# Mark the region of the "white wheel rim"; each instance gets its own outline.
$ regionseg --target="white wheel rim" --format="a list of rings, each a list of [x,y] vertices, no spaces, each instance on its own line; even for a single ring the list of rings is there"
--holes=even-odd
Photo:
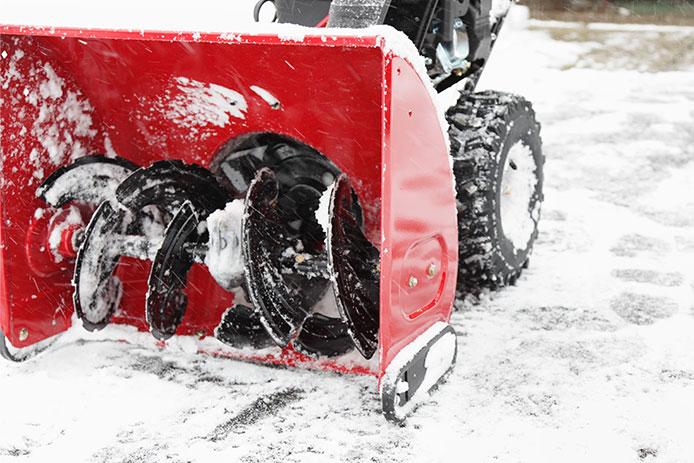
[[[504,235],[511,243],[515,252],[526,250],[535,228],[536,220],[533,216],[535,211],[530,211],[530,204],[537,187],[538,179],[536,173],[537,168],[531,148],[519,140],[509,150],[502,173],[500,197],[500,209],[501,225]]]

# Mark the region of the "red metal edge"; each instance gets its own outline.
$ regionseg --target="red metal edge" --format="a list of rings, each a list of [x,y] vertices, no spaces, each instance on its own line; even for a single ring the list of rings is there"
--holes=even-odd
[[[325,28],[328,26],[329,20],[329,14],[322,19],[322,20],[317,23],[315,27],[318,28]]]
[[[5,220],[5,207],[6,203],[5,196],[5,192],[3,187],[4,179],[0,177],[0,331],[6,333],[10,331],[10,311],[3,308],[10,307],[9,295],[6,282],[7,276],[4,263],[5,261],[5,234],[3,224]],[[2,123],[0,120],[0,131]]]
[[[306,28],[306,35],[297,34],[295,29],[287,30],[287,34],[283,34],[282,25],[272,25],[276,31],[260,32],[249,31],[229,32],[202,32],[138,30],[94,28],[51,27],[43,26],[0,25],[0,35],[11,35],[49,37],[95,39],[149,40],[177,42],[226,43],[258,44],[309,45],[363,47],[383,47],[384,43],[380,34],[366,35],[337,35],[326,32],[322,27],[312,28]]]
[[[438,321],[450,321],[454,301],[458,260],[458,239],[453,175],[449,161],[449,151],[437,113],[437,109],[421,77],[407,60],[389,53],[384,78],[387,84],[384,96],[384,107],[389,109],[383,122],[384,144],[382,157],[381,262],[379,357],[379,384],[390,363],[401,350]],[[432,281],[436,297],[431,304],[413,310],[406,306],[405,281],[398,281],[408,273],[404,255],[409,246],[424,238],[443,239],[445,256],[441,287]],[[419,267],[426,262],[418,262]]]
[[[328,371],[343,374],[379,377],[379,372],[374,371],[366,365],[350,364],[339,363],[339,359],[317,359],[300,353],[290,347],[282,349],[280,355],[266,354],[262,355],[248,354],[221,349],[217,350],[211,350],[203,348],[198,349],[198,353],[218,358],[222,358],[241,361],[261,365],[270,365],[321,371]]]

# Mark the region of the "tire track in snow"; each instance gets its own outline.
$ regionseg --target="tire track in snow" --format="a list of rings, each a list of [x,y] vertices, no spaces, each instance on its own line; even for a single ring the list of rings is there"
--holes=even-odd
[[[300,400],[304,397],[304,390],[294,387],[259,397],[233,417],[227,421],[217,426],[214,430],[207,438],[209,441],[216,442],[225,439],[231,432],[243,432],[243,428],[253,424],[267,417],[275,416],[283,409],[289,405]]]

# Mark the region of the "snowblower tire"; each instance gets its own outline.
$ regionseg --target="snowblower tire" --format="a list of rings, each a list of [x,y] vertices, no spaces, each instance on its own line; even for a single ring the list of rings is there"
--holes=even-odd
[[[543,200],[543,168],[545,159],[541,149],[540,126],[530,103],[520,96],[492,91],[476,93],[463,92],[456,105],[447,110],[453,169],[456,185],[458,215],[459,249],[458,291],[463,295],[470,294],[478,296],[483,289],[495,290],[514,283],[527,265],[537,236],[541,204]]]

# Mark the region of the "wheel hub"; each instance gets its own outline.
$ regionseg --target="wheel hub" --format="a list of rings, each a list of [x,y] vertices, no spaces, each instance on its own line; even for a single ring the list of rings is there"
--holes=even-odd
[[[500,193],[500,210],[501,224],[504,236],[511,242],[516,252],[526,249],[535,228],[535,222],[531,214],[530,207],[531,201],[537,187],[536,166],[531,148],[519,139],[509,150],[503,170]]]

